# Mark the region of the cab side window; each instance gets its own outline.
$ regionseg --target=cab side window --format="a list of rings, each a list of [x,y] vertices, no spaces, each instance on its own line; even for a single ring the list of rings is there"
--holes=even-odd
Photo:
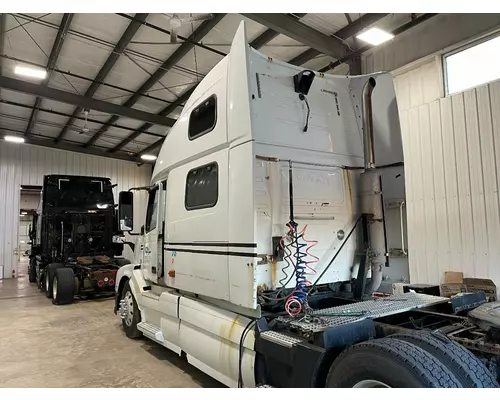
[[[187,175],[186,181],[185,200],[185,208],[188,210],[193,210],[206,208],[210,208],[216,205],[218,198],[218,164],[214,162],[191,170]]]

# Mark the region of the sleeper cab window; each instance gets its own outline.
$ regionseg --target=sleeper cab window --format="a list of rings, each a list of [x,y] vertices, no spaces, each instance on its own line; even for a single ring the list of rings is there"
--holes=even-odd
[[[218,198],[218,164],[214,162],[209,164],[193,169],[187,174],[186,182],[185,203],[186,210],[195,210],[214,207],[216,205]]]
[[[217,100],[216,95],[212,95],[195,108],[190,114],[188,132],[189,140],[193,140],[206,134],[213,130],[217,121]]]

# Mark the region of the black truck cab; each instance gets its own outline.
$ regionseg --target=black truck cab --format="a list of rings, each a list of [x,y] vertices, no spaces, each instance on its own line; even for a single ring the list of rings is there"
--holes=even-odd
[[[71,302],[74,295],[108,292],[112,293],[116,272],[121,265],[125,265],[129,261],[121,258],[124,246],[122,234],[118,230],[117,216],[113,193],[113,186],[109,178],[65,175],[45,175],[43,184],[41,200],[37,211],[35,232],[33,234],[30,268],[30,282],[37,282],[39,287],[56,304]],[[54,288],[54,279],[61,286],[64,279],[66,288]],[[66,270],[58,272],[59,268]]]

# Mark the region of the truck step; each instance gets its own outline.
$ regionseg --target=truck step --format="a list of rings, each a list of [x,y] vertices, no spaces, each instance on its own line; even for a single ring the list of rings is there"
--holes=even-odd
[[[301,342],[302,340],[293,336],[279,332],[271,331],[265,331],[260,334],[262,339],[273,342],[286,347],[290,348],[297,344]]]
[[[152,324],[145,322],[140,322],[137,326],[138,330],[139,330],[144,333],[145,336],[162,344],[164,344],[164,337],[162,331],[156,326]]]

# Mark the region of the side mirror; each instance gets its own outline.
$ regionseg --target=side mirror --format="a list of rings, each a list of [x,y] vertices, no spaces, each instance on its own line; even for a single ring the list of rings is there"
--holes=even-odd
[[[126,231],[133,231],[133,193],[128,191],[123,191],[119,193],[118,212],[119,230],[123,232]]]

